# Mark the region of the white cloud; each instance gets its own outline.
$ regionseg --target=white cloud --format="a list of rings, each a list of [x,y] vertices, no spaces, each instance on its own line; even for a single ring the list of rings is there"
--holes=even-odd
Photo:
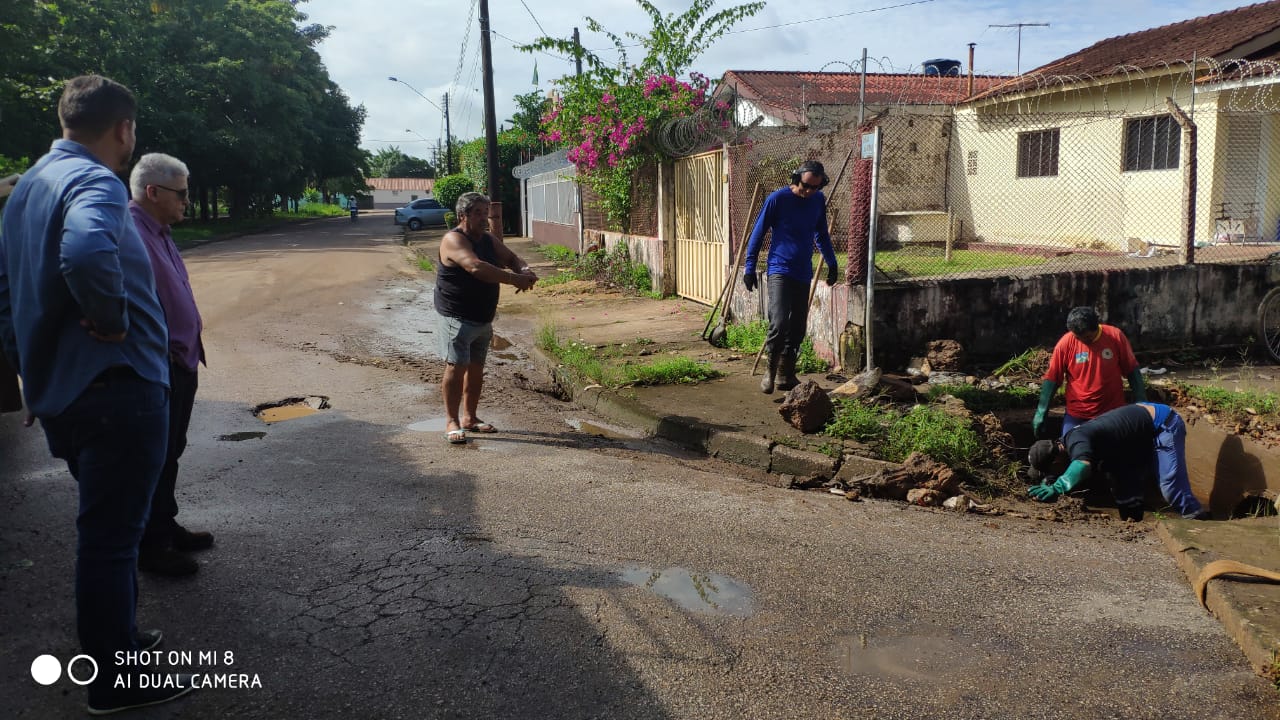
[[[1012,73],[1017,63],[1017,31],[987,26],[1020,22],[1049,22],[1051,27],[1029,27],[1022,30],[1021,68],[1028,70],[1107,38],[1238,7],[1241,0],[1078,0],[1074,3],[1050,4],[1037,0],[944,0],[840,17],[831,16],[902,4],[911,0],[851,0],[839,3],[784,4],[773,0],[759,14],[744,21],[695,62],[695,69],[714,78],[729,70],[797,70],[842,69],[857,62],[864,46],[875,61],[870,68],[903,71],[918,68],[922,60],[945,57],[967,60],[967,42],[977,42],[975,68],[978,73]],[[470,0],[370,0],[358,3],[335,0],[309,0],[300,6],[312,22],[334,27],[319,49],[332,78],[368,113],[361,144],[372,151],[394,144],[411,155],[428,156],[435,141],[444,137],[442,113],[389,76],[396,76],[442,106],[444,92],[449,92],[453,135],[465,140],[482,135],[483,99],[479,65],[480,31]],[[535,56],[515,50],[511,41],[528,42],[544,33],[569,38],[575,25],[581,30],[583,45],[609,59],[616,56],[606,36],[586,32],[585,16],[592,16],[613,33],[648,33],[649,20],[633,0],[594,0],[589,3],[567,3],[561,0],[490,0],[496,117],[501,124],[515,112],[514,95],[531,91]],[[573,72],[572,62],[537,54],[539,89],[548,90],[553,79]],[[679,0],[653,0],[662,12],[682,12],[689,5]],[[716,10],[739,3],[721,0]],[[813,22],[786,24],[826,16]]]

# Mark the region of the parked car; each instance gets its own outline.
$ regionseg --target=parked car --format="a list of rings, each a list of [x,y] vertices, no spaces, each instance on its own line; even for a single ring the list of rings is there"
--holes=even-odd
[[[403,207],[396,209],[394,219],[395,225],[405,225],[409,230],[416,231],[430,225],[442,227],[445,223],[445,215],[446,209],[435,198],[426,198],[416,200]]]

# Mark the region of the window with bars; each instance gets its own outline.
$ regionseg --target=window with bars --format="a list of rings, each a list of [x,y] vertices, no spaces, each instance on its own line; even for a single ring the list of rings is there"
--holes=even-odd
[[[1056,128],[1048,130],[1018,133],[1018,151],[1017,174],[1018,178],[1054,176],[1058,176],[1060,129]]]
[[[1181,139],[1181,131],[1175,119],[1169,114],[1157,116],[1125,120],[1125,135],[1123,165],[1123,171],[1161,170],[1177,168],[1179,164]]]

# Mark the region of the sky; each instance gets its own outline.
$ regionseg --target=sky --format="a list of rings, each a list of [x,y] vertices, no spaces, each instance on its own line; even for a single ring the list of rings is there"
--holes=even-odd
[[[695,61],[692,69],[716,79],[728,70],[852,71],[867,48],[869,72],[919,72],[922,60],[949,57],[967,63],[968,43],[974,42],[976,74],[1013,74],[1018,66],[1025,72],[1104,39],[1247,5],[1243,0],[1080,0],[1063,4],[1032,0],[842,0],[827,3],[769,0],[762,11],[742,21]],[[310,22],[332,27],[330,35],[318,48],[330,76],[367,115],[360,146],[374,152],[393,145],[410,155],[427,158],[444,137],[443,96],[448,92],[452,135],[464,141],[482,136],[484,118],[477,0],[304,0],[299,6]],[[613,62],[618,59],[610,39],[586,30],[588,15],[616,35],[646,34],[652,25],[636,0],[593,0],[581,3],[562,0],[489,0],[496,120],[503,125],[516,112],[515,95],[553,89],[555,79],[574,72],[572,59],[516,50],[514,46],[545,36],[569,38],[578,26],[584,47]],[[684,12],[689,0],[650,0],[663,14]],[[1049,27],[1023,27],[1019,60],[1017,29],[988,27],[1018,23],[1048,23]],[[712,12],[741,4],[732,0],[718,0]],[[628,49],[633,60],[644,54],[639,46]],[[534,86],[535,59],[539,83]]]

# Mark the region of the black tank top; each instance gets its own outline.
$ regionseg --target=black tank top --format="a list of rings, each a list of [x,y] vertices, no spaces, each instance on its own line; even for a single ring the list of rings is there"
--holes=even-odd
[[[441,315],[457,318],[476,323],[491,323],[496,314],[500,288],[498,284],[480,281],[462,267],[446,265],[441,257],[434,294],[434,304]],[[493,237],[486,232],[479,241],[472,241],[473,250],[480,260],[498,266]],[[467,236],[460,226],[452,230]]]

